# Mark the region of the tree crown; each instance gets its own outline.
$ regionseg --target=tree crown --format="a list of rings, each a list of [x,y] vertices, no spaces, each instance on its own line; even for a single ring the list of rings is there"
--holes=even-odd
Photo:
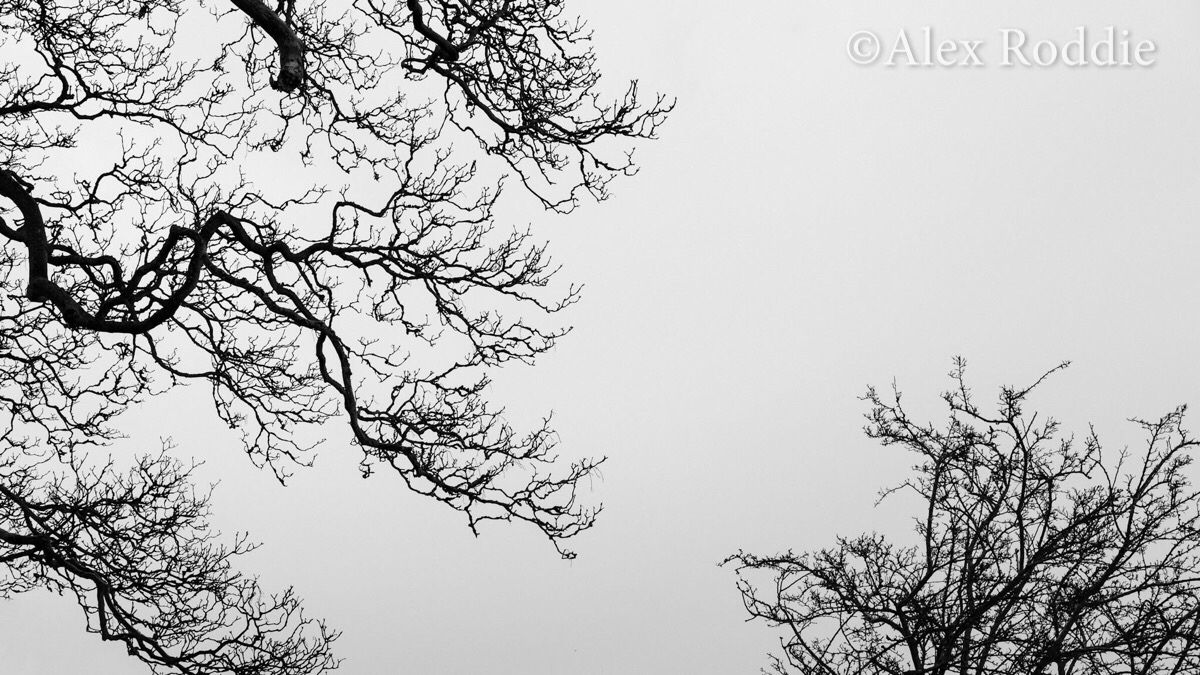
[[[1027,388],[1002,387],[996,413],[981,410],[964,381],[964,362],[959,359],[952,374],[954,387],[943,396],[951,414],[944,426],[916,422],[905,412],[898,390],[889,399],[870,388],[867,436],[916,454],[915,475],[893,490],[913,493],[923,510],[915,519],[916,545],[899,545],[876,533],[838,539],[835,546],[808,553],[764,556],[740,553],[725,561],[738,567],[742,596],[749,614],[788,629],[782,657],[773,660],[778,672],[895,674],[996,673],[1158,674],[1188,672],[1200,666],[1196,639],[1200,637],[1200,496],[1185,476],[1196,441],[1186,432],[1182,406],[1155,421],[1134,420],[1147,436],[1143,450],[1106,454],[1093,430],[1080,441],[1062,435],[1057,421],[1026,410],[1030,394],[1046,376]]]
[[[567,557],[562,542],[591,526],[599,509],[577,498],[576,487],[601,460],[558,463],[548,422],[528,432],[515,431],[485,396],[489,371],[511,361],[533,361],[567,331],[546,318],[577,300],[578,288],[549,289],[555,266],[528,230],[501,225],[497,205],[506,178],[552,211],[569,211],[586,195],[603,199],[610,179],[634,172],[626,141],[653,136],[671,104],[661,97],[643,106],[634,81],[611,101],[604,97],[585,25],[566,16],[561,0],[408,0],[404,3],[236,0],[0,0],[0,282],[0,399],[2,403],[0,557],[11,573],[11,590],[35,583],[75,592],[95,630],[154,666],[179,672],[309,673],[331,664],[324,627],[310,638],[290,593],[270,600],[227,564],[245,545],[224,549],[209,543],[202,501],[189,493],[187,468],[164,457],[139,460],[131,474],[88,468],[87,453],[117,436],[116,415],[178,382],[204,382],[220,419],[241,431],[250,457],[283,479],[295,465],[312,462],[308,430],[335,418],[345,419],[366,474],[385,467],[412,489],[465,513],[471,528],[491,519],[531,522]],[[163,539],[143,556],[135,546]]]

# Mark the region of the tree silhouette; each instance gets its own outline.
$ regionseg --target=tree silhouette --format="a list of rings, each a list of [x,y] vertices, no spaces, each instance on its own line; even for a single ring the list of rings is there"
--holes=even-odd
[[[562,542],[592,525],[598,509],[576,499],[576,487],[600,460],[556,465],[550,427],[516,432],[484,397],[489,370],[511,361],[531,362],[566,332],[551,316],[578,298],[577,288],[548,289],[555,266],[530,232],[505,225],[497,204],[506,178],[546,208],[566,213],[587,195],[602,199],[613,176],[633,173],[627,140],[651,137],[671,105],[661,97],[642,106],[634,83],[606,103],[584,25],[565,16],[560,0],[409,0],[405,3],[229,0],[0,0],[0,242],[0,553],[7,593],[43,586],[75,595],[93,630],[164,673],[310,673],[330,667],[332,631],[303,617],[291,591],[270,596],[229,564],[250,546],[242,539],[220,547],[206,526],[206,496],[191,487],[190,469],[165,451],[123,466],[94,452],[116,437],[118,413],[178,383],[204,382],[221,419],[242,432],[249,456],[282,479],[314,456],[305,431],[334,418],[346,419],[365,474],[386,467],[411,489],[463,512],[471,529],[487,520],[520,520],[538,527],[565,557]]]
[[[737,566],[743,599],[750,615],[786,629],[782,656],[772,658],[775,671],[828,674],[946,674],[1045,673],[1087,675],[1195,673],[1200,667],[1200,498],[1185,476],[1195,441],[1183,427],[1183,407],[1154,422],[1136,421],[1148,436],[1143,450],[1106,456],[1093,430],[1081,442],[1061,435],[1056,421],[1025,411],[1028,395],[1045,377],[1027,389],[1002,388],[997,413],[978,409],[963,379],[963,362],[959,359],[952,374],[956,386],[943,396],[951,411],[945,428],[913,421],[901,406],[899,392],[886,399],[870,388],[868,436],[917,453],[916,475],[893,490],[913,494],[920,505],[914,546],[892,543],[878,533],[838,539],[836,546],[815,552],[762,557],[741,552],[725,562]]]

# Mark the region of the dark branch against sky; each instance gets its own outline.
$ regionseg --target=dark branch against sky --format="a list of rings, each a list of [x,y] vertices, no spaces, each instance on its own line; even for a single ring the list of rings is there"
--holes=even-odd
[[[177,672],[308,673],[330,666],[331,631],[304,618],[291,591],[271,597],[229,566],[246,544],[221,548],[206,530],[204,499],[190,494],[187,469],[164,458],[142,459],[129,474],[89,468],[88,457],[118,433],[117,414],[178,383],[204,382],[220,419],[242,432],[247,453],[282,479],[314,456],[302,430],[340,419],[361,452],[364,475],[386,468],[411,489],[464,513],[472,530],[489,519],[532,523],[568,558],[563,541],[592,526],[600,508],[577,497],[577,487],[602,460],[558,461],[549,420],[527,433],[513,429],[485,395],[489,371],[510,361],[531,362],[567,331],[545,319],[577,300],[577,288],[555,289],[545,245],[495,215],[504,179],[514,180],[550,210],[570,211],[584,194],[604,199],[611,178],[633,172],[628,141],[652,137],[671,105],[663,98],[640,103],[635,83],[606,103],[585,28],[554,1],[356,3],[139,0],[64,2],[0,2],[0,30],[12,60],[0,65],[0,231],[4,282],[10,291],[0,316],[5,409],[2,559],[20,587],[40,584],[74,593],[95,631],[158,669]],[[271,187],[250,177],[264,157],[287,173]]]

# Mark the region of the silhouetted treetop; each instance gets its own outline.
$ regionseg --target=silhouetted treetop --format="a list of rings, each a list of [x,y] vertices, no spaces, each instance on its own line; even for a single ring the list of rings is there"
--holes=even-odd
[[[743,599],[749,614],[784,629],[783,654],[772,662],[778,673],[926,675],[1024,673],[1067,675],[1160,675],[1197,672],[1200,662],[1200,498],[1187,475],[1196,441],[1185,428],[1183,407],[1153,421],[1135,421],[1146,436],[1140,449],[1106,453],[1094,431],[1079,439],[1063,434],[1055,420],[1027,410],[1031,387],[1003,387],[994,413],[978,407],[963,378],[961,359],[952,374],[955,387],[944,395],[951,417],[944,426],[911,419],[896,391],[890,398],[869,389],[868,436],[914,453],[914,476],[894,490],[916,497],[915,544],[897,543],[878,533],[839,538],[832,547],[809,552],[762,556],[742,552],[726,561],[737,566]]]

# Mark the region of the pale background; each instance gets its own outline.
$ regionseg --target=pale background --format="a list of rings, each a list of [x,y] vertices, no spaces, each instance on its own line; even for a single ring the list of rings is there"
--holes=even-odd
[[[658,142],[641,149],[642,174],[617,185],[614,199],[564,218],[528,214],[565,268],[562,279],[586,283],[585,301],[568,317],[577,330],[536,367],[505,370],[493,390],[520,421],[553,409],[566,454],[611,456],[594,493],[608,507],[596,529],[575,543],[580,559],[565,563],[528,528],[492,526],[475,540],[457,513],[405,492],[384,474],[363,482],[339,427],[313,469],[299,472],[286,490],[250,466],[195,390],[159,400],[125,420],[135,447],[152,448],[169,433],[185,451],[208,459],[204,479],[219,480],[215,520],[226,533],[246,529],[266,546],[243,562],[269,588],[296,585],[308,609],[346,632],[337,645],[344,673],[527,674],[755,673],[777,641],[767,626],[745,623],[732,572],[715,564],[738,547],[760,552],[817,547],[862,530],[904,531],[904,513],[872,506],[878,488],[900,478],[911,459],[875,446],[861,434],[864,387],[898,380],[916,410],[941,418],[938,400],[953,354],[966,355],[982,401],[992,401],[998,384],[1024,384],[1065,358],[1075,365],[1050,381],[1035,402],[1081,433],[1089,420],[1112,446],[1137,441],[1129,416],[1157,416],[1179,403],[1200,404],[1197,255],[1200,250],[1200,6],[1193,0],[1146,3],[1103,1],[690,1],[608,0],[573,4],[592,23],[604,71],[677,96],[680,104]],[[926,24],[948,37],[987,39],[995,55],[998,28],[1014,27],[1065,42],[1077,26],[1126,28],[1160,46],[1155,68],[1130,70],[893,70],[853,66],[845,54],[846,39],[857,30],[918,31]],[[83,617],[68,598],[34,594],[0,603],[0,668],[7,673],[143,673],[121,648],[82,633]]]

